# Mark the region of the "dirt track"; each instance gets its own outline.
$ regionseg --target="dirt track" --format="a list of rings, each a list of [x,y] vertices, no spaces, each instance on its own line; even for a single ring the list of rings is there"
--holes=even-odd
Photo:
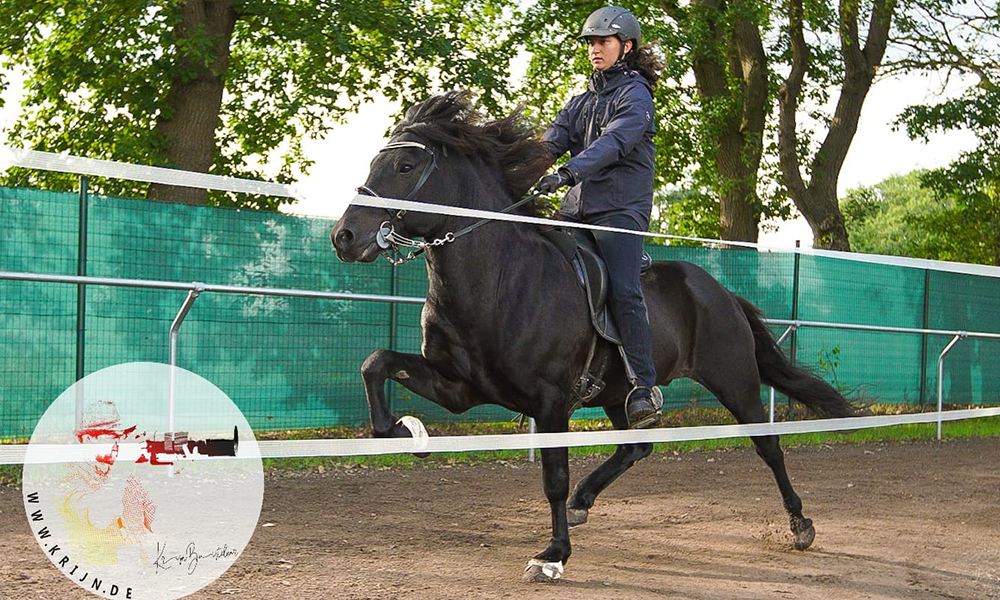
[[[755,598],[838,599],[1000,599],[1000,439],[795,448],[786,451],[788,470],[818,533],[814,546],[804,553],[791,550],[791,536],[771,474],[751,450],[651,456],[611,486],[591,512],[590,522],[572,531],[574,553],[562,582],[546,586],[522,583],[519,577],[528,557],[544,548],[548,539],[548,509],[541,492],[540,465],[525,462],[459,466],[436,465],[398,471],[359,469],[269,475],[259,529],[247,550],[225,576],[191,598],[311,598],[364,599],[525,598],[540,599],[669,598],[711,600]],[[28,528],[18,489],[0,489],[0,599],[93,599],[58,572],[41,553]],[[573,481],[597,464],[596,459],[573,460]]]

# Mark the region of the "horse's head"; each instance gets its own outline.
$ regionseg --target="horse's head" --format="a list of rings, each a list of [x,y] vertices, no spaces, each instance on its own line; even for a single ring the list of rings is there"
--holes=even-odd
[[[364,185],[358,188],[359,193],[387,198],[419,201],[423,199],[440,204],[450,204],[454,191],[449,192],[449,181],[456,175],[441,173],[448,152],[443,145],[435,146],[423,141],[413,133],[406,132],[394,136],[372,161],[369,175]],[[351,205],[332,230],[331,239],[339,258],[346,262],[372,262],[386,244],[377,234],[387,226],[398,235],[418,237],[428,236],[439,227],[445,217],[429,213],[409,212]]]
[[[523,195],[551,163],[551,158],[536,137],[534,128],[524,122],[520,111],[498,121],[482,121],[481,116],[470,108],[468,92],[451,92],[432,97],[408,109],[404,118],[395,128],[389,142],[372,160],[369,176],[358,192],[369,195],[497,211],[510,203],[512,197]],[[331,240],[339,258],[346,262],[372,262],[386,246],[386,232],[391,231],[393,236],[432,239],[456,228],[456,217],[413,211],[409,212],[351,205],[331,232]]]

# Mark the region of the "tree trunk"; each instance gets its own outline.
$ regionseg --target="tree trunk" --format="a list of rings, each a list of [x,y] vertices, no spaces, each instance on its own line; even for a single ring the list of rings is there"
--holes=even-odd
[[[210,171],[216,155],[215,131],[219,121],[232,35],[236,20],[236,14],[231,0],[186,0],[182,8],[182,17],[177,29],[178,40],[189,40],[203,36],[211,42],[208,60],[182,56],[178,74],[171,83],[167,97],[167,107],[160,114],[155,129],[165,143],[164,154],[168,166],[180,169],[206,173]],[[198,188],[152,184],[147,193],[147,198],[190,204],[206,204],[208,191]]]
[[[757,191],[758,176],[762,154],[764,130],[768,106],[768,82],[767,61],[758,25],[745,17],[737,17],[732,24],[729,58],[729,78],[736,82],[737,90],[733,95],[740,112],[731,116],[727,132],[720,137],[718,167],[724,187],[721,210],[721,231],[723,239],[757,242],[760,222],[760,203]],[[738,0],[732,3],[732,9],[741,15],[750,11]]]
[[[802,0],[789,0],[789,33],[792,62],[789,74],[779,90],[779,157],[783,181],[790,196],[813,230],[815,248],[849,251],[850,247],[844,220],[839,208],[837,188],[840,172],[857,128],[863,104],[885,51],[895,0],[875,0],[864,46],[860,45],[858,30],[858,4],[852,0],[840,0],[840,19],[841,54],[844,66],[844,80],[833,118],[825,139],[810,164],[811,181],[807,184],[803,179],[798,146],[796,115],[804,77],[810,60],[808,47],[804,41]]]
[[[759,152],[755,159],[748,150],[744,134],[735,127],[736,123],[726,123],[725,131],[719,134],[716,139],[718,146],[716,161],[716,167],[720,182],[720,227],[721,238],[725,240],[757,242],[760,216],[756,192],[757,172],[760,159]]]
[[[699,94],[706,104],[715,103],[728,106],[714,135],[716,148],[715,167],[717,176],[716,191],[720,198],[721,238],[729,240],[757,242],[760,219],[760,204],[757,194],[758,173],[762,154],[764,126],[768,108],[766,57],[757,24],[747,18],[736,16],[729,26],[723,13],[730,11],[746,14],[741,0],[694,0],[687,9],[681,8],[674,2],[664,2],[663,7],[684,29],[706,26],[711,39],[693,52],[692,63]]]

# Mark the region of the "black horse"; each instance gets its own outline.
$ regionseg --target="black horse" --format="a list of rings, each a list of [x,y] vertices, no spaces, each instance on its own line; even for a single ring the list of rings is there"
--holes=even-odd
[[[389,412],[385,397],[385,383],[389,379],[456,414],[479,404],[496,404],[535,418],[540,432],[567,432],[573,387],[585,363],[594,333],[588,314],[588,302],[574,272],[559,250],[533,225],[492,221],[462,237],[450,235],[469,225],[471,218],[398,211],[351,205],[333,229],[330,237],[341,261],[374,261],[393,241],[408,236],[436,242],[425,250],[429,289],[422,315],[422,354],[374,351],[361,367],[375,437],[409,437],[412,429]],[[654,340],[655,364],[661,386],[681,377],[693,378],[712,392],[740,423],[763,422],[765,415],[760,398],[761,380],[801,402],[822,416],[853,415],[854,408],[827,383],[792,366],[780,352],[754,305],[730,292],[701,268],[683,261],[656,262],[641,278]],[[495,121],[485,120],[471,108],[467,93],[449,92],[411,107],[395,128],[389,144],[373,159],[363,193],[493,211],[511,207],[551,165],[551,157],[520,113]],[[544,492],[551,507],[552,537],[547,548],[530,561],[524,578],[544,582],[558,578],[571,552],[568,527],[584,522],[599,493],[637,461],[651,453],[652,443],[620,445],[614,455],[581,481],[570,497],[567,449],[542,449]],[[753,437],[757,451],[773,472],[791,522],[795,548],[805,550],[816,535],[788,478],[777,436]],[[620,361],[613,361],[605,376],[606,388],[586,406],[601,406],[616,429],[627,428],[623,403],[630,386]]]

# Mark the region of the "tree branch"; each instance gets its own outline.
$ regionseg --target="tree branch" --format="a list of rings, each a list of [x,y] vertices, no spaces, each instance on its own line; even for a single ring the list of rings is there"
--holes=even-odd
[[[876,0],[872,10],[867,41],[863,52],[850,42],[846,43],[845,56],[845,75],[832,121],[826,137],[813,159],[811,172],[813,176],[809,187],[822,188],[823,194],[835,194],[836,186],[843,163],[856,133],[862,107],[886,48],[894,0]],[[848,34],[856,36],[858,15],[855,11],[857,5],[847,0],[841,5],[852,5],[841,16],[842,27]]]
[[[839,0],[839,32],[841,51],[845,68],[845,74],[848,78],[851,73],[863,70],[867,65],[860,42],[858,27],[858,8],[859,2],[855,0]]]
[[[888,41],[892,15],[895,9],[896,0],[876,0],[873,5],[866,42],[863,52],[867,66],[871,69],[876,68],[882,61]]]
[[[778,92],[779,106],[779,133],[778,137],[779,159],[784,184],[793,198],[803,198],[808,191],[802,177],[799,159],[797,151],[798,144],[796,115],[809,55],[808,47],[805,42],[803,30],[803,13],[802,0],[789,0],[789,36],[792,55],[791,68],[788,77],[781,85]]]
[[[692,48],[692,67],[698,83],[698,88],[703,97],[723,97],[729,95],[727,76],[725,66],[722,61],[723,55],[720,48],[724,43],[725,33],[720,23],[720,0],[696,0],[692,5],[700,8],[704,16],[709,34],[710,46],[707,51]]]
[[[756,24],[745,18],[738,18],[733,24],[733,43],[735,50],[735,57],[738,62],[738,69],[734,70],[734,74],[739,74],[744,88],[744,101],[742,130],[763,131],[767,111],[768,85],[767,60],[759,28]]]

